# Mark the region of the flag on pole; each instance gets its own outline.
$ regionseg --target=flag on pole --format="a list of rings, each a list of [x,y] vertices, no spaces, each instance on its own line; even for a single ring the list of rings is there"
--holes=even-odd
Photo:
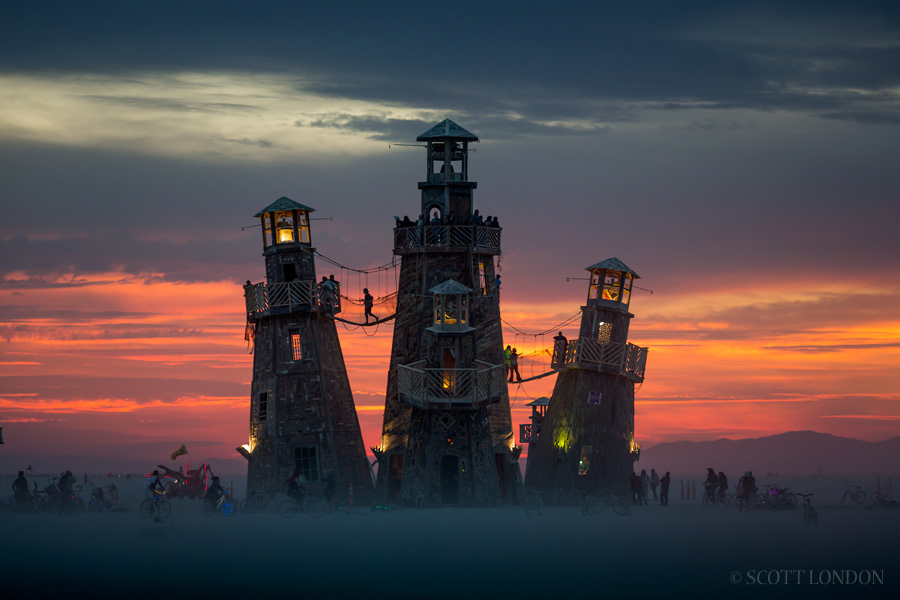
[[[182,444],[180,448],[175,451],[171,454],[171,460],[175,461],[177,457],[181,455],[187,454],[188,452],[184,444]]]

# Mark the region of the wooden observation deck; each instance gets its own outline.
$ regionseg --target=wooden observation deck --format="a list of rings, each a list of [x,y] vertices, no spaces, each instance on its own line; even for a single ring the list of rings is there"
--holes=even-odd
[[[318,283],[312,280],[273,284],[259,283],[245,286],[245,296],[246,308],[248,316],[258,317],[297,311],[312,311],[317,310],[335,314],[341,312],[341,300],[339,283],[334,302],[334,311],[330,310],[325,304]]]
[[[649,348],[639,346],[629,343],[602,342],[596,339],[582,338],[568,342],[564,358],[561,357],[560,347],[555,348],[551,363],[551,367],[555,369],[574,367],[597,370],[608,373],[624,376],[637,383],[643,382]]]
[[[426,225],[424,226],[400,227],[394,228],[394,254],[401,255],[426,251],[431,252],[463,252],[470,249],[480,253],[497,255],[501,253],[500,241],[502,228],[479,225]]]
[[[499,401],[505,382],[505,368],[501,365],[494,365],[476,360],[477,367],[471,368],[425,368],[425,359],[410,364],[398,366],[398,389],[401,399],[413,406],[421,408],[450,409],[476,409]]]

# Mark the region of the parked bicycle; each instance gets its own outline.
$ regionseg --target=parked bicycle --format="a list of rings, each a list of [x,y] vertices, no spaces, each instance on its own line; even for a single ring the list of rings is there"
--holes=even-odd
[[[847,486],[840,503],[843,504],[845,500],[849,498],[853,502],[857,504],[861,504],[865,503],[866,497],[866,493],[862,488],[862,486],[854,485],[849,484],[845,479],[844,481]]]
[[[89,508],[91,512],[101,512],[104,510],[112,510],[114,505],[118,502],[118,492],[115,484],[110,484],[107,486],[94,486],[92,491],[91,498],[89,502]]]
[[[241,511],[250,512],[259,512],[264,510],[273,504],[275,500],[274,494],[268,493],[257,492],[240,501],[239,507]]]
[[[618,495],[610,490],[604,489],[593,492],[582,492],[582,514],[586,516],[602,513],[608,508],[612,508],[613,512],[620,516],[625,516],[630,514],[630,504],[623,495]]]
[[[815,494],[803,494],[797,493],[796,495],[803,498],[803,516],[805,524],[817,524],[817,511],[812,507],[810,498]]]
[[[165,499],[165,491],[159,490],[154,490],[151,498],[147,498],[143,500],[140,506],[140,514],[144,517],[152,517],[155,513],[162,518],[167,518],[171,513],[171,505]]]

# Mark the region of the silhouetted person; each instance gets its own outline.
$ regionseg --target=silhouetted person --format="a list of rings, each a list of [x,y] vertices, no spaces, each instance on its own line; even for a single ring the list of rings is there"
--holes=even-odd
[[[219,497],[225,493],[223,488],[220,483],[220,480],[218,476],[213,476],[211,485],[208,487],[204,497],[204,503],[214,506],[217,504]]]
[[[509,382],[513,382],[513,374],[515,374],[518,382],[522,381],[521,375],[519,374],[518,367],[518,356],[517,349],[513,348],[511,351],[509,358],[510,359],[509,372]]]
[[[400,225],[402,227],[411,227],[415,224],[411,221],[408,215],[405,215]]]
[[[495,287],[496,292],[499,300],[501,285],[501,278],[499,274],[497,274],[494,281]]]
[[[718,496],[723,498],[729,486],[727,477],[721,470],[718,474]]]
[[[506,378],[510,381],[512,381],[511,360],[511,346],[507,345],[506,349],[504,351],[504,359],[506,370]]]
[[[568,341],[561,331],[560,331],[558,335],[553,337],[554,343],[554,353],[553,362],[556,363],[561,364],[565,363],[566,358]]]
[[[12,488],[14,492],[14,499],[16,506],[20,507],[27,504],[31,497],[29,490],[28,482],[24,475],[24,471],[19,471],[17,477],[12,484]]]
[[[58,509],[59,514],[67,513],[71,514],[74,509],[74,486],[76,479],[71,471],[67,471],[61,475],[57,485],[60,492],[60,497]]]
[[[299,471],[295,468],[290,477],[284,482],[287,486],[287,493],[288,497],[298,504],[302,503],[303,498],[305,494],[297,481],[299,476]]]
[[[650,476],[647,474],[646,469],[642,469],[640,477],[641,487],[641,492],[644,500],[644,504],[648,502],[649,498]]]
[[[641,483],[640,479],[634,471],[630,477],[630,486],[632,494],[632,499],[634,504],[639,505],[643,505],[643,499],[641,489]]]
[[[374,305],[374,299],[367,288],[363,288],[364,296],[363,300],[364,310],[364,315],[366,320],[366,324],[368,324],[370,315],[374,321],[378,320],[376,316],[372,313],[373,303]]]
[[[654,501],[658,501],[657,492],[657,487],[659,486],[660,480],[658,474],[655,469],[651,469],[650,480],[650,488],[652,491]]]
[[[670,476],[670,472],[666,472],[666,473],[660,480],[660,505],[668,505],[668,498],[669,488],[671,480]]]
[[[705,492],[710,499],[713,499],[713,495],[714,491],[718,486],[718,477],[715,472],[713,468],[708,468],[707,478],[704,482],[704,488]]]

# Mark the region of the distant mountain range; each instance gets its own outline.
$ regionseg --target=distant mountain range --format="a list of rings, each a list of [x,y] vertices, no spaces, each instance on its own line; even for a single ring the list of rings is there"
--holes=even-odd
[[[638,470],[654,468],[661,473],[668,471],[678,475],[704,477],[708,467],[724,472],[732,479],[751,469],[757,476],[773,473],[807,476],[817,474],[833,476],[852,475],[900,475],[900,436],[879,442],[870,442],[811,431],[794,431],[760,438],[733,440],[725,439],[697,442],[686,441],[663,443],[642,450],[640,460],[635,466]]]

